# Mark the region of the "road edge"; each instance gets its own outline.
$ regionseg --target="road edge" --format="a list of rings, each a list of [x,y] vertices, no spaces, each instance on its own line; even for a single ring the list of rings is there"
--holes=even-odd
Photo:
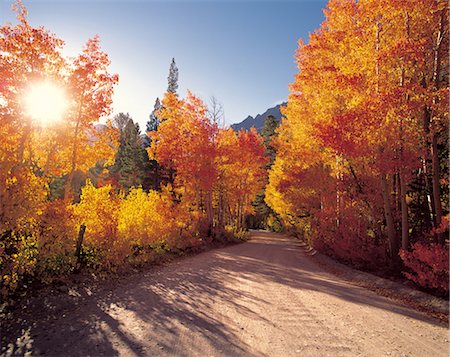
[[[331,273],[355,285],[368,289],[382,296],[386,297],[420,311],[428,314],[444,322],[449,322],[449,301],[437,297],[404,285],[400,283],[365,272],[344,264],[325,255],[312,248],[300,239],[293,237],[291,238],[298,239],[301,243],[301,247],[306,256],[315,263]]]

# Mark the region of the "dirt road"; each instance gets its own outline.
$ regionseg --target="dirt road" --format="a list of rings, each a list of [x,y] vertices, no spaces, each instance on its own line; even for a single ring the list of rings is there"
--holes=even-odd
[[[431,357],[448,356],[448,330],[447,325],[362,288],[350,284],[326,272],[304,253],[297,241],[275,234],[256,232],[248,243],[211,251],[175,262],[169,265],[129,279],[112,288],[93,293],[89,291],[68,291],[67,295],[44,301],[48,308],[43,307],[38,321],[24,321],[30,329],[19,343],[35,354],[58,356],[133,356],[137,355],[162,356],[359,356],[410,356]]]

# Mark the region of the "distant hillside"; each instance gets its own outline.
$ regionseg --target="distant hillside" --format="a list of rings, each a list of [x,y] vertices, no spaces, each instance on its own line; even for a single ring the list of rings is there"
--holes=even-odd
[[[97,133],[100,132],[104,131],[107,127],[106,125],[99,123],[93,125],[93,129],[88,129],[86,133],[87,133],[87,137],[88,141],[94,142],[98,141],[98,138]]]
[[[255,117],[249,116],[241,122],[231,125],[231,128],[236,131],[238,131],[241,129],[249,130],[252,127],[256,128],[258,132],[261,131],[264,125],[264,122],[267,116],[272,115],[274,116],[276,120],[280,121],[282,116],[280,111],[280,107],[285,105],[287,103],[283,103],[267,110],[263,114],[259,114]]]

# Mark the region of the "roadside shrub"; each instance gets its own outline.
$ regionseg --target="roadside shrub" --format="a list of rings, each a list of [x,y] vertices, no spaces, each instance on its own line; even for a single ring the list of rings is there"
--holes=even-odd
[[[96,189],[89,180],[84,188],[83,186],[80,203],[72,205],[73,213],[77,228],[82,224],[86,224],[86,230],[83,245],[83,249],[88,249],[96,252],[96,257],[102,267],[109,269],[123,262],[126,256],[131,253],[131,246],[129,242],[118,235],[118,221],[121,196],[115,193],[110,185],[107,185]]]
[[[267,219],[267,226],[272,232],[281,233],[284,231],[284,227],[280,219],[277,215],[271,214],[270,214]]]
[[[226,226],[222,228],[218,227],[215,228],[213,234],[213,240],[221,243],[234,242],[244,241],[248,239],[249,234],[248,230],[244,229],[245,228],[238,229],[234,226],[230,225],[226,225]]]
[[[353,210],[349,209],[342,213],[341,220],[338,227],[334,216],[332,219],[329,215],[320,219],[320,226],[318,232],[319,234],[313,236],[313,242],[314,248],[324,253],[335,257],[359,268],[372,269],[385,265],[385,250],[383,246],[377,244],[375,238],[368,234],[369,230],[366,222],[363,217],[357,216]]]
[[[75,267],[76,259],[74,254],[75,250],[76,240],[77,233],[72,213],[68,208],[66,202],[62,200],[55,200],[57,201],[48,202],[41,219],[41,231],[38,240],[38,249],[39,251],[36,268],[36,274],[39,279],[44,282],[50,282],[55,278],[71,273]]]
[[[118,233],[122,240],[127,240],[132,246],[142,247],[164,242],[171,242],[178,231],[177,223],[174,214],[175,209],[171,201],[154,190],[147,193],[140,188],[132,188],[126,198],[121,202],[118,217]]]
[[[32,275],[36,264],[37,252],[37,243],[39,235],[39,223],[47,198],[47,184],[45,180],[37,175],[28,167],[17,167],[13,169],[8,169],[8,162],[3,160],[0,172],[0,284],[1,295],[6,296],[13,292],[19,287],[26,276]],[[10,153],[3,157],[10,159],[14,156]]]
[[[32,275],[36,262],[36,258],[38,253],[37,244],[37,235],[35,232],[31,233],[16,231],[6,231],[0,237],[0,267],[1,281],[0,285],[1,289],[1,295],[6,296],[15,291],[20,285],[26,275]]]
[[[213,238],[213,240],[218,242],[223,243],[229,242],[233,240],[233,232],[224,228],[220,227],[216,227],[214,231]]]
[[[239,229],[237,227],[229,225],[228,225],[226,226],[225,227],[225,231],[229,233],[233,238],[234,241],[245,241],[249,238],[249,234],[248,230],[244,229],[243,228]]]
[[[425,288],[434,289],[441,293],[448,294],[449,290],[449,251],[447,245],[430,244],[430,245],[419,242],[412,246],[411,251],[401,250],[400,255],[404,264],[408,269],[408,271],[403,273],[408,279]]]
[[[196,218],[196,223],[194,229],[194,234],[199,238],[202,240],[206,240],[207,238],[212,236],[212,230],[209,222],[206,216],[202,214],[200,217]]]

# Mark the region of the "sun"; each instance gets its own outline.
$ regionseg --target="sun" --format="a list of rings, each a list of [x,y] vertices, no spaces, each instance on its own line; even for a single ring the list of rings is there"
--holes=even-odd
[[[25,100],[26,113],[33,119],[44,125],[48,125],[61,120],[68,106],[68,102],[64,90],[55,84],[49,81],[44,81],[31,85],[26,95]]]

